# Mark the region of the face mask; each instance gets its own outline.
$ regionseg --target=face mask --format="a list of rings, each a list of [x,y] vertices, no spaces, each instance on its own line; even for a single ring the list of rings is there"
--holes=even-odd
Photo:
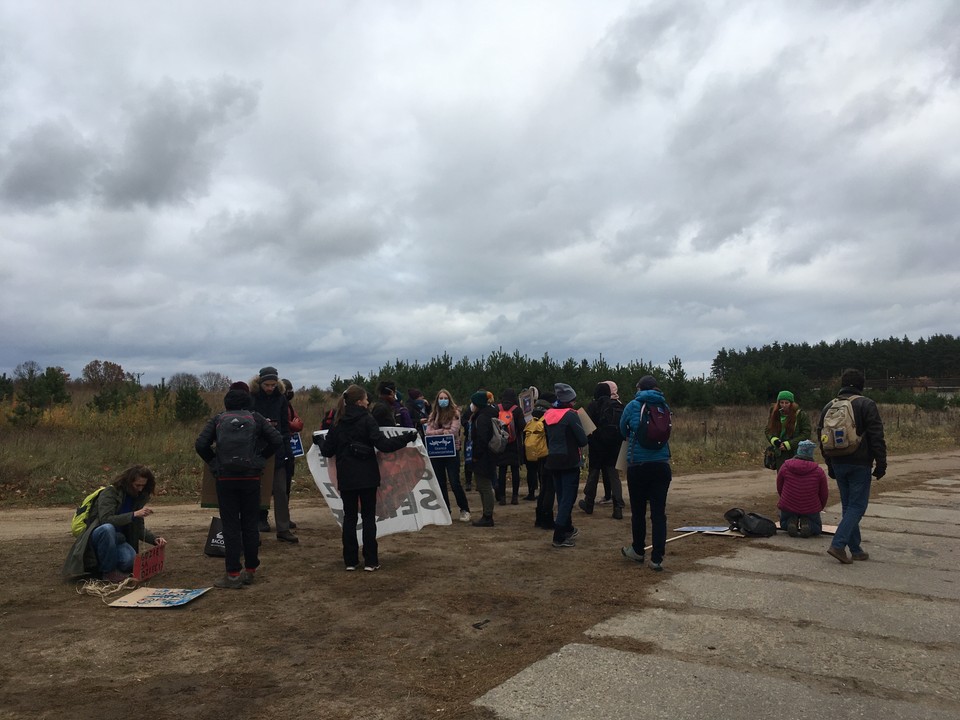
[[[445,408],[449,406],[450,401],[446,398],[438,399],[438,403],[441,408]]]
[[[285,397],[290,401],[292,400],[294,396],[294,392],[293,391],[289,391],[285,393]]]

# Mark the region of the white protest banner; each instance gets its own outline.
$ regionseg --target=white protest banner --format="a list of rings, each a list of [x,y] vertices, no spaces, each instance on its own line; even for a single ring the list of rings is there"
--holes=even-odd
[[[437,480],[420,437],[415,442],[393,453],[376,453],[382,481],[377,494],[377,536],[416,531],[429,524],[448,525],[452,523],[450,514],[442,498]],[[339,525],[343,525],[343,505],[338,491],[335,458],[325,458],[318,452],[327,431],[319,431],[314,434],[314,442],[307,454],[308,465],[317,486]],[[395,427],[380,427],[381,431],[389,437],[409,432],[409,428]],[[362,520],[357,527],[358,542],[362,542]]]

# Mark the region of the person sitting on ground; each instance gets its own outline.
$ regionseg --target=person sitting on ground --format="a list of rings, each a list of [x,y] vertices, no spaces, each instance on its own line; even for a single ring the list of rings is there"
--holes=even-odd
[[[145,465],[133,465],[118,476],[113,483],[102,490],[97,498],[86,529],[76,540],[69,553],[63,569],[63,576],[68,579],[90,574],[99,574],[103,580],[113,583],[123,582],[132,570],[141,540],[154,546],[166,545],[164,538],[155,536],[145,526],[144,519],[154,511],[146,505],[156,486],[154,473]]]
[[[215,478],[218,504],[222,523],[225,554],[225,575],[213,582],[216,587],[227,589],[241,589],[243,585],[251,584],[259,564],[259,518],[262,470],[284,445],[282,436],[269,420],[250,408],[252,401],[249,393],[237,388],[227,392],[224,398],[225,411],[209,420],[195,441],[195,451],[210,467]],[[253,456],[241,466],[230,466],[229,460],[215,450],[220,422],[230,422],[234,420],[250,422]]]
[[[797,445],[795,457],[784,462],[777,474],[777,491],[780,498],[778,504],[780,512],[780,527],[788,532],[791,537],[809,537],[822,534],[822,523],[820,512],[825,508],[829,494],[826,475],[822,468],[815,462],[813,453],[816,444],[808,440],[803,440]]]

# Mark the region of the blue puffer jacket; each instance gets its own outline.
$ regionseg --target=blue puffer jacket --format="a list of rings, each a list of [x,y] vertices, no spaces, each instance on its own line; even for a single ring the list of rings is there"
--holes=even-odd
[[[628,446],[627,457],[628,465],[635,465],[648,462],[669,462],[671,455],[668,441],[660,450],[653,450],[642,447],[637,441],[635,431],[639,424],[641,409],[644,403],[653,404],[659,404],[669,408],[662,393],[657,389],[638,391],[634,399],[627,404],[621,416],[620,425],[621,434],[628,439]]]

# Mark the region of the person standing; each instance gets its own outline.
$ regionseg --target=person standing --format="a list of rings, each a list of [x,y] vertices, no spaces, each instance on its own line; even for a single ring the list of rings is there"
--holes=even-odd
[[[812,427],[809,417],[796,403],[794,394],[790,391],[784,390],[779,392],[777,400],[771,407],[767,425],[765,429],[765,436],[774,453],[773,470],[779,470],[783,463],[794,456],[799,442],[810,439]]]
[[[469,522],[471,518],[468,501],[460,481],[461,422],[459,409],[446,389],[442,389],[438,392],[424,428],[425,435],[453,435],[455,455],[431,458],[431,463],[440,486],[442,496],[449,512],[450,506],[447,487],[449,483],[459,507],[459,518],[461,522]]]
[[[574,547],[579,532],[572,524],[572,509],[578,495],[580,470],[582,463],[582,448],[589,444],[578,413],[572,408],[577,394],[569,384],[556,383],[554,389],[557,398],[556,406],[546,411],[543,417],[547,436],[548,452],[545,465],[553,474],[557,500],[557,512],[552,545],[556,548]]]
[[[294,433],[298,433],[302,431],[304,426],[303,422],[297,413],[292,403],[294,396],[294,392],[292,382],[288,379],[282,379],[282,383],[284,388],[284,396],[287,400],[288,404],[288,422],[291,433],[291,440]],[[284,449],[286,453],[286,458],[284,464],[286,483],[287,496],[289,501],[292,488],[292,480],[295,474],[296,462],[296,458],[293,454],[291,443],[288,443]],[[289,526],[292,531],[297,528],[297,524],[290,518]]]
[[[648,504],[650,512],[652,542],[651,569],[661,572],[666,542],[666,500],[672,477],[669,441],[665,442],[659,447],[650,447],[651,443],[642,442],[641,429],[646,404],[669,414],[669,407],[653,376],[647,375],[638,380],[636,397],[625,406],[620,422],[620,433],[627,438],[627,479],[631,508],[632,545],[621,547],[621,552],[624,557],[642,564],[645,559],[646,517]]]
[[[278,370],[270,365],[261,369],[257,378],[253,379],[250,384],[253,409],[269,421],[280,434],[285,447],[289,447],[290,437],[288,402],[284,394],[279,388]],[[275,455],[272,491],[277,540],[289,543],[299,543],[299,538],[290,530],[289,497],[286,488],[286,476],[285,467],[286,453],[283,449]],[[259,526],[260,532],[269,532],[268,510],[261,510]]]
[[[802,440],[797,446],[795,456],[782,464],[777,474],[777,490],[779,497],[778,508],[780,512],[780,527],[788,532],[791,537],[809,537],[821,534],[822,530],[821,512],[826,505],[829,493],[826,474],[814,460],[813,454],[816,444],[808,440]]]
[[[602,474],[605,497],[611,498],[613,505],[612,518],[622,520],[624,503],[621,484],[616,464],[623,438],[620,434],[619,423],[624,406],[619,400],[616,384],[612,381],[604,381],[597,384],[594,391],[594,399],[587,405],[586,412],[597,428],[589,437],[588,461],[589,465],[587,480],[584,487],[584,496],[578,505],[582,511],[588,514],[593,514],[599,480]]]
[[[415,424],[408,411],[399,400],[399,393],[396,384],[393,380],[384,380],[377,384],[378,400],[368,409],[380,427],[405,427],[414,428]]]
[[[494,494],[493,485],[497,473],[495,453],[488,447],[493,434],[493,419],[497,417],[497,410],[489,404],[488,394],[481,389],[471,395],[470,440],[472,451],[473,471],[477,490],[480,494],[482,509],[482,517],[472,522],[473,527],[493,527]]]
[[[392,437],[386,437],[368,410],[369,402],[366,389],[352,383],[339,398],[333,426],[324,439],[320,452],[325,457],[335,457],[337,488],[343,504],[342,546],[346,571],[355,571],[359,565],[360,547],[357,538],[358,515],[362,522],[362,548],[365,571],[372,572],[380,569],[378,550],[376,519],[377,493],[381,480],[376,450],[387,453],[396,451],[418,438],[415,429]]]
[[[550,531],[555,530],[555,516],[554,509],[556,497],[553,471],[546,467],[546,460],[550,450],[546,449],[544,456],[538,462],[538,474],[540,486],[540,492],[536,500],[535,521],[535,526]],[[533,418],[525,427],[525,435],[535,432],[541,432],[544,437],[543,441],[546,445],[546,431],[543,419],[546,412],[551,409],[556,401],[556,395],[550,391],[544,391],[535,402],[532,414]]]
[[[826,414],[833,403],[827,404],[821,413],[817,429],[821,449],[826,461],[829,476],[835,479],[841,497],[842,517],[827,553],[843,564],[850,564],[853,560],[864,561],[870,557],[861,547],[860,522],[867,509],[872,481],[871,476],[879,480],[887,473],[887,458],[883,423],[876,403],[871,399],[862,395],[865,384],[864,374],[856,369],[846,369],[841,376],[841,387],[837,399],[850,399],[860,444],[853,453],[842,455],[832,455],[824,451],[823,427]],[[847,548],[851,551],[848,557]]]
[[[496,408],[499,418],[510,417],[509,422],[505,422],[509,435],[508,442],[505,449],[497,458],[498,473],[497,492],[497,499],[500,505],[506,505],[507,472],[509,468],[511,476],[512,486],[511,504],[515,505],[519,504],[520,468],[523,432],[525,424],[525,418],[522,411],[518,406],[518,397],[514,388],[507,388],[501,394],[500,401]]]
[[[225,554],[225,576],[214,581],[216,588],[237,589],[252,583],[259,564],[259,515],[262,468],[277,454],[282,454],[282,437],[269,421],[257,412],[250,410],[251,400],[250,394],[240,388],[228,390],[224,398],[225,412],[210,419],[197,437],[195,447],[197,454],[209,465],[216,480],[217,499],[222,523]],[[250,423],[251,458],[236,466],[231,466],[228,458],[224,458],[218,440],[218,428],[222,422]]]

